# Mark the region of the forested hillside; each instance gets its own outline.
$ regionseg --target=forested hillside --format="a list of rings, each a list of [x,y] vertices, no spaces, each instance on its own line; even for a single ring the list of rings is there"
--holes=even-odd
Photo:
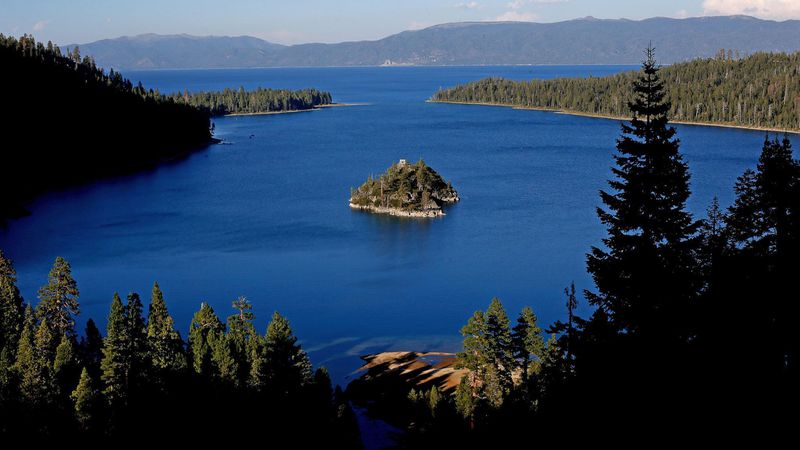
[[[201,92],[174,94],[168,97],[178,103],[183,103],[199,108],[206,109],[214,116],[230,114],[252,114],[273,112],[296,111],[309,110],[321,105],[327,105],[332,103],[332,97],[330,93],[312,89],[293,90],[258,88],[248,91],[241,87],[237,90],[227,88],[222,91]]]
[[[80,290],[67,260],[57,258],[40,291],[37,305],[25,301],[16,286],[17,275],[11,262],[0,249],[0,434],[7,436],[31,436],[46,439],[81,436],[89,442],[114,438],[143,443],[151,436],[179,436],[185,443],[203,440],[210,429],[214,436],[254,429],[278,443],[292,439],[302,448],[315,448],[324,442],[334,448],[360,448],[355,417],[338,389],[334,392],[326,368],[315,369],[294,335],[288,320],[275,311],[262,335],[250,302],[242,296],[232,302],[232,311],[225,321],[206,303],[201,303],[191,322],[186,341],[175,328],[164,295],[156,282],[153,287],[147,312],[138,293],[129,293],[125,301],[116,293],[111,300],[105,333],[101,333],[91,317],[83,330],[78,330]]]
[[[664,67],[660,73],[666,86],[667,98],[671,105],[668,115],[672,120],[679,121],[791,130],[800,130],[800,53],[759,53],[743,58],[736,58],[731,51],[720,53],[716,58],[697,60]],[[637,76],[637,72],[626,72],[612,76],[597,78],[566,78],[547,80],[513,81],[499,78],[489,78],[439,91],[432,97],[434,101],[496,104],[527,108],[540,108],[624,118],[630,114],[628,104],[634,96],[629,87]]]
[[[0,134],[4,141],[1,152],[4,176],[0,178],[0,189],[5,193],[0,209],[0,217],[21,212],[21,203],[37,193],[91,179],[129,172],[151,166],[159,161],[179,156],[211,142],[210,119],[206,111],[165,98],[156,91],[146,89],[140,84],[136,86],[113,70],[107,73],[96,66],[91,56],[82,57],[77,49],[67,56],[49,42],[46,46],[28,36],[17,38],[0,36],[0,96],[4,104],[0,111]]]

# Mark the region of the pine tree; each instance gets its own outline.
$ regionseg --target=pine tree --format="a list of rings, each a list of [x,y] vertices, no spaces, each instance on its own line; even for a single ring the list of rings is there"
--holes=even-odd
[[[179,334],[174,328],[174,321],[169,313],[161,290],[156,282],[153,287],[147,322],[147,337],[151,366],[157,370],[179,371],[187,368],[187,362],[183,347],[183,342]]]
[[[53,331],[45,318],[36,326],[31,309],[26,314],[26,323],[19,344],[15,366],[20,380],[20,392],[29,405],[35,408],[45,407],[52,404],[57,392],[57,388],[54,377],[53,364],[55,355],[51,345],[54,339]]]
[[[486,331],[486,318],[484,312],[479,310],[475,312],[466,325],[460,330],[463,337],[463,351],[457,354],[458,366],[469,370],[473,377],[479,378],[487,362],[487,352],[488,354]]]
[[[34,310],[29,304],[25,311],[22,330],[18,345],[14,367],[19,381],[19,390],[23,400],[33,406],[45,404],[47,397],[47,390],[51,388],[51,378],[50,365],[42,354],[41,348],[37,344],[46,337],[44,332],[40,333],[36,322]]]
[[[531,307],[525,307],[521,312],[512,331],[512,340],[514,356],[521,362],[522,373],[524,377],[528,377],[530,362],[534,359],[539,362],[543,355],[544,342],[540,332],[542,332],[537,323],[537,318]]]
[[[70,397],[74,403],[75,416],[80,425],[82,430],[86,432],[91,431],[94,429],[98,411],[102,400],[100,392],[96,388],[87,368],[83,367],[77,386],[72,392]]]
[[[211,360],[215,369],[215,373],[218,377],[234,386],[238,386],[240,380],[239,375],[239,362],[235,357],[233,348],[234,344],[230,334],[220,333],[209,335],[209,344],[211,348]]]
[[[55,357],[53,365],[54,376],[62,392],[67,393],[73,385],[78,375],[78,361],[76,345],[73,336],[63,335],[55,353]]]
[[[24,301],[16,285],[16,273],[11,260],[7,259],[0,249],[0,352],[4,352],[4,356],[0,361],[0,371],[4,372],[11,366],[7,363],[13,361],[22,327],[24,315]]]
[[[218,336],[224,333],[225,327],[221,322],[210,305],[204,302],[199,311],[195,313],[190,325],[189,338],[189,348],[191,353],[192,367],[196,373],[209,376],[214,373],[212,361],[212,342],[218,338]]]
[[[48,276],[48,283],[39,290],[40,301],[37,307],[37,312],[42,319],[47,319],[53,328],[55,337],[67,333],[74,335],[74,320],[73,316],[79,314],[79,306],[78,302],[79,294],[77,284],[72,276],[70,263],[58,256]]]
[[[101,378],[105,385],[104,393],[113,407],[123,406],[127,400],[129,375],[131,368],[130,355],[128,351],[128,329],[125,308],[119,295],[115,293],[112,302],[108,319],[106,338],[104,342],[103,355],[101,366],[102,373]]]
[[[647,339],[686,339],[686,331],[683,322],[688,306],[697,290],[693,269],[694,263],[692,252],[697,225],[684,207],[690,194],[688,169],[679,152],[679,141],[674,138],[676,130],[668,125],[669,103],[665,101],[664,83],[660,81],[653,48],[648,48],[641,75],[634,84],[635,98],[628,106],[634,114],[630,124],[622,124],[622,136],[617,143],[616,168],[612,169],[616,179],[608,182],[614,193],[602,191],[601,198],[607,209],[598,208],[598,216],[607,227],[608,237],[603,240],[606,248],[593,247],[587,258],[587,266],[594,279],[598,293],[586,292],[590,303],[603,310],[620,333]]]
[[[433,386],[430,390],[427,397],[427,404],[431,417],[435,419],[440,415],[443,404],[443,399],[437,386]]]
[[[80,348],[81,361],[94,379],[99,379],[100,373],[100,366],[103,356],[103,338],[93,319],[88,319],[86,325],[84,335],[81,339]]]
[[[748,170],[737,180],[736,189],[737,199],[726,217],[726,231],[731,237],[738,251],[735,266],[742,266],[744,270],[734,276],[739,289],[729,295],[743,307],[752,303],[751,296],[763,298],[751,312],[753,325],[766,336],[755,357],[762,358],[757,368],[775,373],[790,373],[797,370],[797,353],[800,346],[800,332],[794,324],[793,318],[800,314],[800,308],[792,296],[785,293],[795,291],[794,280],[800,268],[797,256],[800,251],[800,162],[793,159],[791,143],[788,138],[771,140],[766,137],[756,171]]]
[[[465,419],[473,423],[477,400],[474,392],[475,390],[469,376],[466,375],[462,377],[460,382],[456,389],[455,396],[455,404],[457,412]]]
[[[246,382],[251,371],[251,356],[250,341],[257,335],[253,323],[255,317],[252,311],[252,306],[244,296],[241,296],[231,304],[237,313],[228,317],[227,322],[228,336],[231,354],[237,366],[236,371],[237,384]]]
[[[311,365],[307,355],[297,343],[297,337],[293,335],[290,325],[287,319],[275,312],[268,326],[265,344],[265,365],[267,386],[279,393],[286,394],[293,394],[312,380]]]
[[[486,335],[487,355],[489,359],[489,366],[494,371],[492,375],[497,377],[496,385],[501,391],[496,394],[501,396],[508,392],[512,386],[512,371],[515,366],[512,351],[512,343],[510,325],[510,321],[499,299],[493,298],[486,312]]]
[[[125,308],[126,338],[126,351],[128,355],[130,366],[128,377],[129,389],[138,389],[147,380],[149,369],[149,362],[147,340],[147,326],[144,319],[143,312],[143,306],[140,297],[137,293],[130,293],[127,298],[127,303]]]
[[[250,366],[247,381],[248,386],[254,389],[259,390],[263,389],[266,379],[266,373],[265,366],[266,362],[265,351],[265,338],[256,334],[248,342],[248,359]]]

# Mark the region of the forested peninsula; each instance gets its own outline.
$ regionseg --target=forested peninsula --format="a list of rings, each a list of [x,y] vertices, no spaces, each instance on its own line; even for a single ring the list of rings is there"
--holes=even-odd
[[[0,179],[0,188],[5,194],[0,210],[0,218],[23,214],[22,204],[40,193],[94,179],[132,172],[153,166],[159,162],[178,157],[212,142],[210,117],[206,111],[176,102],[138,84],[134,85],[113,69],[107,73],[96,65],[90,56],[81,56],[79,48],[66,55],[50,42],[45,45],[29,36],[17,38],[0,35],[0,96],[5,104],[0,113],[0,128],[4,141],[2,152],[4,175]]]
[[[328,92],[311,89],[294,90],[259,88],[249,91],[241,87],[237,90],[227,88],[222,91],[215,91],[207,92],[203,91],[191,93],[186,91],[182,94],[173,94],[168,97],[177,103],[181,103],[209,111],[212,116],[239,114],[261,114],[311,110],[318,107],[332,104],[332,95]]]
[[[82,56],[77,46],[66,55],[51,42],[44,44],[27,35],[18,38],[0,35],[0,95],[5,105],[0,111],[0,131],[4,140],[0,153],[6,170],[0,180],[0,188],[5,194],[0,202],[0,225],[6,219],[27,214],[23,206],[38,194],[97,179],[130,173],[154,167],[160,163],[182,157],[213,142],[211,117],[229,114],[250,114],[308,110],[332,103],[331,94],[314,89],[292,91],[260,88],[250,91],[242,89],[165,95],[140,83],[136,85],[112,69],[107,72],[97,66],[91,56]]]
[[[671,120],[678,122],[719,125],[774,130],[800,131],[800,53],[758,53],[740,59],[732,52],[720,51],[716,58],[694,60],[664,67],[660,73],[666,88],[666,98],[671,105],[668,113]],[[482,104],[548,110],[625,119],[630,113],[628,103],[634,99],[630,87],[637,77],[637,72],[630,71],[607,77],[563,78],[546,80],[515,81],[499,78],[489,78],[441,90],[432,97],[431,102]]]

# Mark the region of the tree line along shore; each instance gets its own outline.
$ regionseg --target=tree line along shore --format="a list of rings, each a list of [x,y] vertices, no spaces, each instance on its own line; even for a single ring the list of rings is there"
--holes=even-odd
[[[716,58],[700,59],[666,66],[662,70],[662,79],[666,87],[666,96],[670,104],[669,117],[677,123],[706,124],[775,131],[787,131],[800,132],[800,53],[758,53],[742,58],[734,57],[733,53],[721,51]],[[516,81],[499,78],[489,78],[440,90],[432,96],[431,101],[438,102],[478,104],[559,111],[567,113],[612,118],[626,118],[630,112],[629,103],[633,98],[629,87],[637,80],[635,70],[605,77],[561,78],[545,80]]]

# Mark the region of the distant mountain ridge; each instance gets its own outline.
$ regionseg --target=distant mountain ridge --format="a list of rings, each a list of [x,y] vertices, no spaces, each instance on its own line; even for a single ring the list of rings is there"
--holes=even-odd
[[[779,22],[744,16],[719,16],[677,19],[659,17],[641,20],[585,18],[553,23],[513,22],[467,22],[442,24],[419,30],[401,32],[379,40],[321,44],[280,45],[249,36],[230,37],[150,34],[104,40],[79,45],[82,53],[92,55],[100,66],[118,69],[343,66],[375,66],[387,64],[420,65],[561,64],[639,64],[643,50],[651,41],[658,50],[660,62],[669,63],[714,56],[720,48],[737,50],[744,55],[760,51],[790,52],[800,49],[800,20],[790,20]]]

